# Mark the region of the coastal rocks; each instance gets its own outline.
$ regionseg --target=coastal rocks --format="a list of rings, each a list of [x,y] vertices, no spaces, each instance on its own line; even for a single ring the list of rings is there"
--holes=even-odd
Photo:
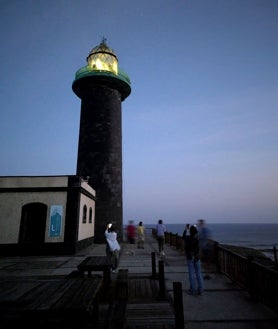
[[[274,268],[274,262],[261,251],[253,248],[244,247],[225,244],[221,244],[222,247],[229,249],[234,252],[239,254],[245,257],[253,257],[254,261],[262,265],[267,267]]]

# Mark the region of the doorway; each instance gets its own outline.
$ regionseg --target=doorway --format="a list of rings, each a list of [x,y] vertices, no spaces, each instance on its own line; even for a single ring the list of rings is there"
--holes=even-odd
[[[19,235],[19,243],[22,248],[27,250],[35,250],[35,246],[37,247],[43,245],[45,238],[46,221],[47,211],[47,205],[40,203],[30,203],[23,206],[22,209],[20,228]]]

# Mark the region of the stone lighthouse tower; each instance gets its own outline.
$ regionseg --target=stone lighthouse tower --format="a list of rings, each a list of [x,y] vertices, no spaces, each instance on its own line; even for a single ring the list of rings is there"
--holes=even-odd
[[[131,92],[131,87],[130,80],[126,73],[118,68],[118,60],[113,50],[107,46],[105,38],[99,45],[92,49],[87,58],[87,65],[79,69],[76,73],[72,88],[74,92],[81,100],[81,109],[77,166],[77,170],[76,174],[86,179],[96,192],[95,215],[95,243],[101,243],[105,242],[104,233],[107,223],[111,222],[115,225],[120,242],[122,240],[123,220],[122,189],[122,122],[121,103],[128,97]]]

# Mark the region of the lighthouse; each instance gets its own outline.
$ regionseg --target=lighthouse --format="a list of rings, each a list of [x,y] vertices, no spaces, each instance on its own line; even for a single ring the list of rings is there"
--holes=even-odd
[[[73,92],[81,99],[81,108],[78,149],[76,174],[86,180],[96,192],[95,213],[95,226],[94,243],[102,243],[105,241],[104,232],[108,222],[112,222],[115,226],[120,241],[122,240],[123,222],[122,178],[122,103],[131,93],[131,84],[128,75],[118,67],[118,59],[115,53],[107,44],[104,38],[100,44],[92,49],[87,58],[87,65],[81,68],[76,72],[72,87]]]

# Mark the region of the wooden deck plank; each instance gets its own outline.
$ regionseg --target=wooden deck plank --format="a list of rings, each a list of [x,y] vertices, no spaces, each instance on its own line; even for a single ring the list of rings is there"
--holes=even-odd
[[[130,279],[129,282],[129,295],[128,297],[129,303],[136,303],[141,301],[142,303],[147,301],[150,302],[154,302],[154,303],[158,302],[159,296],[159,284],[157,280],[149,279],[140,279],[136,278],[138,279]],[[166,303],[168,300],[168,298],[165,298]]]
[[[99,301],[99,292],[101,288],[103,279],[98,276],[93,276],[89,278],[78,278],[62,279],[58,281],[41,282],[16,300],[4,301],[0,301],[0,314],[1,312],[0,322],[5,324],[9,323],[18,324],[24,324],[31,328],[51,328],[56,325],[61,329],[63,324],[67,328],[85,328],[89,324],[97,323],[98,319]]]
[[[47,282],[42,285],[41,286],[39,290],[37,289],[33,294],[33,295],[30,294],[24,297],[34,301],[27,306],[29,310],[47,310],[49,309],[62,298],[63,294],[66,289],[70,289],[72,284],[70,281],[66,280],[60,280],[62,281],[54,282]],[[36,294],[37,296],[34,295]]]
[[[126,309],[126,318],[127,328],[159,328],[174,328],[175,322],[175,317],[173,308],[171,307],[169,303],[143,303],[145,304],[139,303],[141,304],[127,304]]]
[[[6,281],[0,282],[0,302],[10,301],[19,299],[21,297],[25,294],[32,289],[36,287],[41,283],[37,282],[29,282],[31,281],[25,282],[17,282],[13,280],[14,281]]]
[[[141,302],[150,301],[156,302],[159,295],[159,286],[158,281],[153,279],[147,278],[131,278],[129,281],[129,285],[128,289],[129,293],[128,300],[129,298],[129,303],[135,303],[141,300]]]

